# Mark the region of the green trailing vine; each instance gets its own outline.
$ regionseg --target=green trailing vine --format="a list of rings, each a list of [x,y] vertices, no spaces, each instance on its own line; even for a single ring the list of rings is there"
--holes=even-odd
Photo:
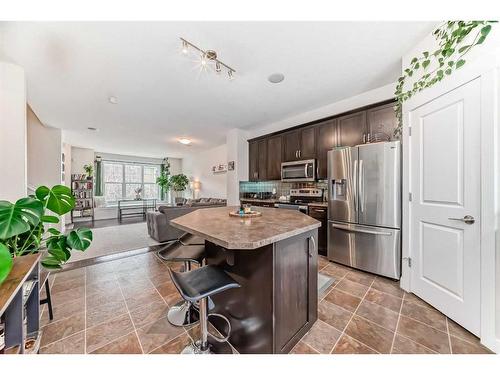
[[[418,57],[414,57],[411,61],[409,67],[405,69],[403,74],[398,80],[395,93],[396,101],[395,109],[398,125],[394,132],[394,136],[398,138],[401,136],[403,119],[402,118],[402,104],[417,93],[439,82],[447,76],[451,75],[453,71],[462,67],[467,62],[464,58],[474,47],[483,43],[486,39],[492,28],[492,24],[498,21],[447,21],[435,30],[433,34],[439,46],[434,52],[425,51]],[[418,72],[422,73],[420,77],[407,89],[405,85],[411,77],[416,77]]]

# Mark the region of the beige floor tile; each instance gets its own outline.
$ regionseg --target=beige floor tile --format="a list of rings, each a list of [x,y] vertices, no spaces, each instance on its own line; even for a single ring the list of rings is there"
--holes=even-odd
[[[95,326],[116,317],[127,313],[128,311],[125,303],[123,299],[116,301],[110,301],[109,303],[105,303],[101,305],[87,307],[86,314],[86,319],[87,329]]]
[[[429,326],[412,319],[404,316],[400,316],[397,332],[399,334],[407,337],[418,343],[439,353],[450,354],[450,349],[448,335]]]
[[[86,349],[89,353],[113,341],[122,336],[134,331],[133,325],[128,313],[122,315],[90,328],[86,330]]]
[[[152,351],[151,354],[179,354],[187,346],[193,342],[190,337],[186,332],[178,337]]]
[[[343,334],[336,345],[333,351],[334,354],[377,354],[377,352],[368,347],[345,334]]]
[[[490,350],[485,347],[478,342],[477,343],[473,343],[466,341],[454,336],[450,336],[451,345],[453,354],[494,354]]]
[[[343,331],[352,316],[351,312],[340,307],[327,301],[323,300],[318,305],[318,318],[327,323],[338,330]]]
[[[385,293],[379,291],[375,289],[371,289],[366,293],[365,299],[373,303],[375,303],[398,313],[399,314],[402,302],[402,299],[396,297],[390,294]]]
[[[162,318],[155,322],[140,328],[137,331],[142,347],[145,353],[148,353],[166,344],[184,332],[183,328],[172,326],[168,321],[166,317]]]
[[[85,329],[85,322],[84,311],[78,313],[61,320],[48,324],[43,327],[43,331],[41,343],[41,346],[45,346],[51,343],[72,335]]]
[[[91,354],[143,354],[139,341],[135,332],[131,332],[125,336],[119,338],[93,351]]]
[[[321,354],[313,349],[313,348],[301,341],[299,341],[295,347],[290,351],[290,354]]]
[[[302,339],[302,341],[321,353],[326,354],[330,353],[337,340],[338,340],[342,333],[342,332],[334,328],[330,325],[320,320],[317,320],[311,329]]]
[[[374,349],[380,353],[390,353],[393,339],[395,333],[379,326],[377,324],[355,315],[346,328],[345,333],[360,342]]]
[[[402,315],[409,317],[431,326],[435,328],[444,332],[448,331],[447,330],[446,323],[446,317],[441,313],[433,308],[425,306],[421,304],[405,300],[402,307],[401,312]]]
[[[130,311],[131,318],[136,328],[138,328],[150,323],[152,323],[163,317],[166,317],[168,312],[168,306],[163,300],[155,302],[141,306],[136,309]]]
[[[395,331],[397,325],[398,319],[398,313],[374,303],[370,302],[367,300],[363,300],[356,312],[356,314],[377,324],[383,327],[392,331]]]
[[[85,354],[85,334],[83,330],[77,333],[60,340],[51,344],[44,346],[40,348],[40,354]]]
[[[351,281],[346,278],[345,278],[341,280],[340,280],[336,286],[336,289],[339,290],[343,291],[360,298],[363,298],[368,289],[368,286],[352,281]]]
[[[361,301],[361,299],[347,293],[340,291],[336,288],[329,293],[325,296],[325,300],[341,307],[352,312],[354,312],[358,306]]]
[[[394,354],[435,354],[437,353],[403,336],[397,334],[394,341],[392,352]]]
[[[404,292],[399,286],[399,281],[396,281],[385,278],[378,276],[375,280],[372,285],[372,288],[376,289],[383,292],[393,295],[399,298],[403,298]]]

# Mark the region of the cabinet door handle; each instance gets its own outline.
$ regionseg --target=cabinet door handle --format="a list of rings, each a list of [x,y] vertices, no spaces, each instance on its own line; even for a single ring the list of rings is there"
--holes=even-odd
[[[309,237],[310,242],[312,242],[313,248],[315,252],[316,250],[316,242],[314,236],[310,236],[312,237]],[[312,250],[311,252],[311,248],[310,246],[308,250],[309,252],[309,257],[311,257],[312,258],[314,254]]]
[[[325,212],[325,209],[313,209],[313,211],[320,212]]]

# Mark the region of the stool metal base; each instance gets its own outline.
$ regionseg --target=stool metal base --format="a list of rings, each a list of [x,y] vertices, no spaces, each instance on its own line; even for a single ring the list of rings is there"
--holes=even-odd
[[[206,350],[202,350],[201,347],[201,341],[199,340],[195,342],[197,343],[192,343],[184,348],[181,353],[182,354],[214,354],[214,353],[211,349],[211,345],[208,345]]]
[[[188,302],[180,301],[169,309],[167,316],[168,321],[174,326],[183,327],[191,326],[199,321],[199,314],[192,305]]]

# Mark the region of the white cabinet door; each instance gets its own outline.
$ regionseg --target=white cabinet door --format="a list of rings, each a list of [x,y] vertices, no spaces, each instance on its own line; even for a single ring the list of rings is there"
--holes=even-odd
[[[409,119],[412,132],[410,139],[411,150],[410,165],[410,190],[413,197],[411,205],[411,249],[412,255],[411,288],[414,293],[478,336],[480,332],[480,114],[480,82],[477,78],[409,112]],[[475,223],[462,221],[468,215],[475,219]]]

